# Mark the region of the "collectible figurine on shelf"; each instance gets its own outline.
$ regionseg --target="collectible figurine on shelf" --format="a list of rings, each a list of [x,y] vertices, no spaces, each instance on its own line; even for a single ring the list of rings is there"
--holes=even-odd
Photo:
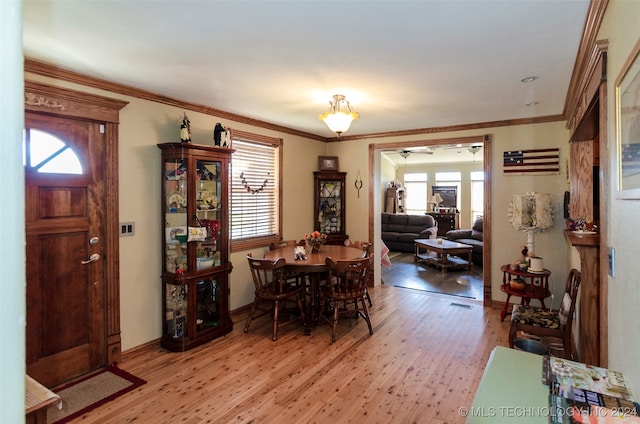
[[[181,142],[186,143],[190,143],[191,141],[191,137],[190,122],[186,114],[187,113],[184,113],[180,128],[180,136]]]
[[[214,137],[214,145],[217,146],[221,146],[222,135],[225,131],[224,127],[219,123],[216,123],[214,130],[213,139]]]

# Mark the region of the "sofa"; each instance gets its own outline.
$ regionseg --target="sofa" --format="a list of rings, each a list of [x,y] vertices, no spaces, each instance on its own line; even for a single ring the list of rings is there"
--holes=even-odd
[[[472,229],[467,229],[451,230],[446,233],[446,239],[449,240],[473,246],[472,247],[472,262],[476,265],[483,266],[483,217],[478,217],[473,224]]]
[[[381,222],[381,234],[382,240],[390,251],[403,252],[415,252],[414,239],[421,239],[436,238],[437,234],[437,224],[433,217],[429,215],[408,215],[402,214],[382,213]]]

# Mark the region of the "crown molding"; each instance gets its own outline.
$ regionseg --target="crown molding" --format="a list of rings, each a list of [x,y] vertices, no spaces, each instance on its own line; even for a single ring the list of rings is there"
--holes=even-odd
[[[405,130],[336,137],[324,137],[236,114],[214,108],[161,95],[144,90],[86,75],[31,59],[25,57],[24,70],[27,72],[78,84],[149,101],[160,103],[229,120],[235,122],[324,142],[338,142],[377,138],[387,138],[441,133],[489,128],[543,123],[561,121],[566,120],[565,115],[554,115],[539,117],[503,120],[487,122]]]

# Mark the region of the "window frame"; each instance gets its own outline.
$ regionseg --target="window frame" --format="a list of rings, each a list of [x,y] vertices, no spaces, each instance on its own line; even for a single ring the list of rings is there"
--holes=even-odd
[[[231,156],[230,167],[229,202],[229,243],[231,252],[237,252],[266,246],[281,239],[282,229],[282,217],[283,171],[282,167],[283,163],[283,139],[261,135],[239,130],[231,130],[232,148],[238,151],[238,146],[235,140],[264,145],[271,146],[277,149],[275,157],[277,171],[277,199],[275,203],[277,219],[277,230],[275,234],[267,236],[259,236],[240,239],[233,239],[232,235],[233,217],[232,211],[233,201],[233,179],[238,177],[233,173],[234,163],[234,155]]]

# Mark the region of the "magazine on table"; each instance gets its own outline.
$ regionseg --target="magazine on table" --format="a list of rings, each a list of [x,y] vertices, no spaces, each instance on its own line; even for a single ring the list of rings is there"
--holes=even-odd
[[[549,424],[606,424],[610,423],[623,424],[627,423],[634,424],[640,423],[640,417],[632,412],[638,412],[636,403],[619,398],[611,398],[616,399],[615,403],[621,406],[611,408],[609,407],[599,406],[562,397],[550,393],[549,398],[550,411],[549,418]]]
[[[584,391],[592,392],[616,398],[621,398],[633,402],[634,399],[628,382],[622,373],[604,368],[555,357],[545,356],[543,362],[543,382],[548,385],[553,395],[571,399],[581,399],[586,396]]]

